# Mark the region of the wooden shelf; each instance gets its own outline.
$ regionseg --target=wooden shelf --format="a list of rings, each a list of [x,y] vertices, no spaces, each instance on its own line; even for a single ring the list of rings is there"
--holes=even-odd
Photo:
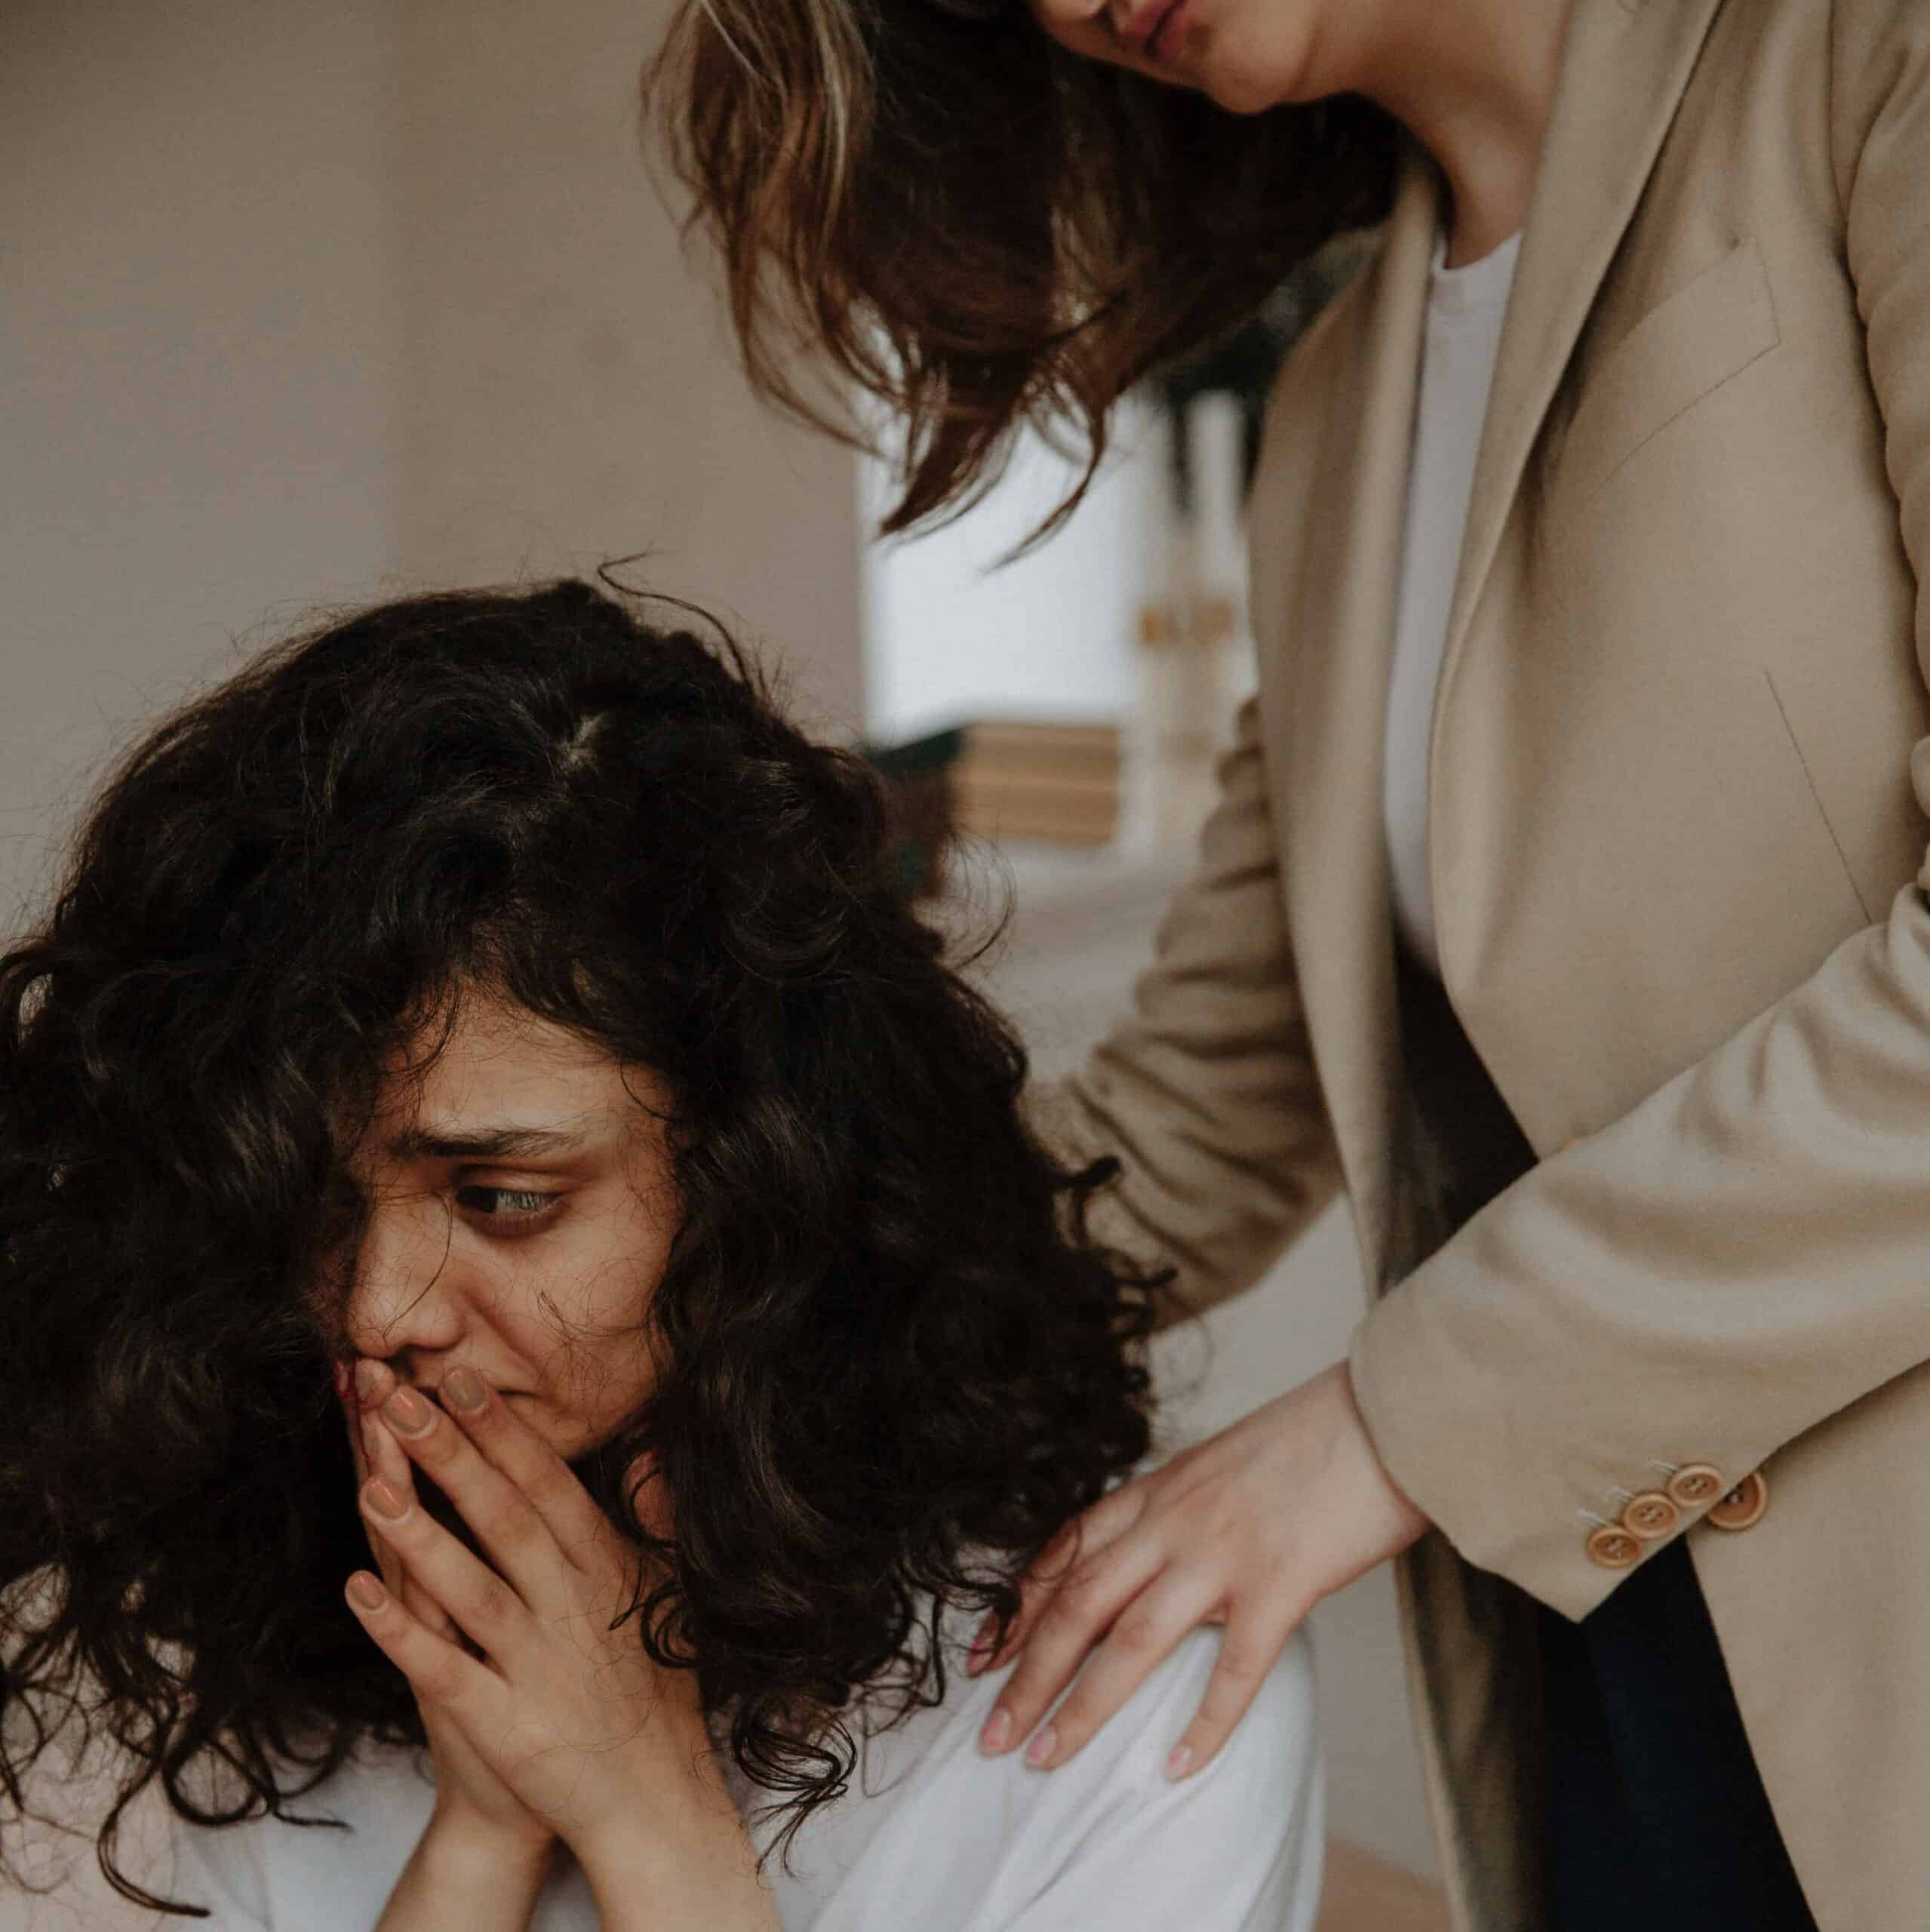
[[[1108,844],[1117,835],[1120,806],[1122,757],[1121,735],[1117,726],[982,719],[963,727],[964,748],[951,770],[951,793],[957,824],[967,832],[995,838],[1034,838],[1073,844]]]

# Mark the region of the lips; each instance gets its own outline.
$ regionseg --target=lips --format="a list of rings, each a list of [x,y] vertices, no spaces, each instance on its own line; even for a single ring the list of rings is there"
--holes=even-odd
[[[1151,0],[1151,3],[1138,12],[1123,30],[1121,37],[1133,51],[1150,57],[1154,54],[1156,45],[1169,21],[1186,0]]]

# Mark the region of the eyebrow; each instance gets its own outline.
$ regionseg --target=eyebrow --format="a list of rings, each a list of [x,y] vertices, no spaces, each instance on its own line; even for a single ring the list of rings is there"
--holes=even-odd
[[[389,1154],[398,1161],[429,1158],[496,1161],[579,1150],[584,1143],[580,1136],[561,1131],[534,1128],[489,1127],[461,1133],[432,1126],[413,1128],[396,1135],[386,1144]]]

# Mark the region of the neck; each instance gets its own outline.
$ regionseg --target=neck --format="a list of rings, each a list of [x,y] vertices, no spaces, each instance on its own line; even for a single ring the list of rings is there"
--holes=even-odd
[[[1457,266],[1489,253],[1521,227],[1526,218],[1554,91],[1570,0],[1384,0],[1359,54],[1359,77],[1352,85],[1391,112],[1430,152],[1446,175],[1452,196],[1447,265]]]

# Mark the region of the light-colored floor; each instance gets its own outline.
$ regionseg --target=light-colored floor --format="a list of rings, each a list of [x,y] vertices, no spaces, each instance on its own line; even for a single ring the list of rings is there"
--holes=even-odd
[[[1341,1839],[1329,1840],[1322,1907],[1315,1932],[1449,1932],[1449,1920],[1444,1897],[1435,1887]]]

